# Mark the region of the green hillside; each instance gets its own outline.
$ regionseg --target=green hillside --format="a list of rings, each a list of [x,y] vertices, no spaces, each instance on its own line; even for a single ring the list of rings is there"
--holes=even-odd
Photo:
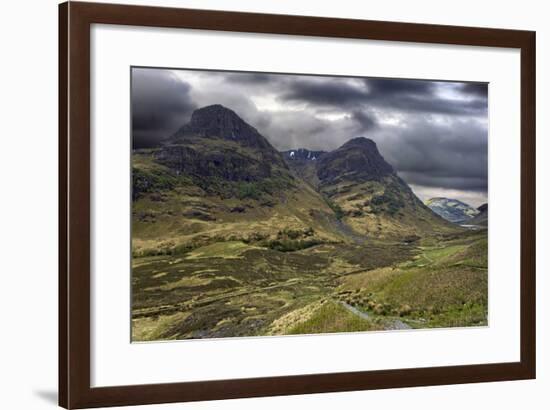
[[[215,104],[195,111],[190,121],[158,148],[134,150],[132,155],[132,336],[134,341],[396,329],[412,327],[466,326],[486,323],[487,299],[486,232],[469,231],[445,221],[424,205],[379,153],[374,142],[364,138],[351,140],[336,151],[294,154],[277,152],[268,140],[231,110]]]

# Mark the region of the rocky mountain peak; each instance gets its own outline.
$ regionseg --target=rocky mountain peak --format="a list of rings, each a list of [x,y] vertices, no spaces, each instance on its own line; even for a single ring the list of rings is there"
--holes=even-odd
[[[253,127],[248,124],[233,111],[219,104],[202,107],[194,111],[189,122],[181,127],[174,135],[167,139],[160,150],[155,154],[158,162],[180,173],[203,177],[217,177],[232,181],[255,181],[271,177],[277,172],[287,174],[289,170],[280,153]]]
[[[357,137],[349,140],[344,144],[340,147],[343,148],[350,147],[354,147],[362,149],[372,150],[378,153],[378,149],[376,143],[372,140],[368,138],[364,137]]]
[[[213,131],[216,130],[219,132],[227,131],[231,132],[240,127],[244,122],[236,113],[220,104],[215,104],[213,105],[207,106],[197,109],[192,113],[191,120],[189,124],[200,129],[209,129]]]
[[[337,149],[324,155],[321,159],[318,169],[318,176],[321,181],[332,183],[338,180],[349,180],[353,181],[362,180],[375,180],[394,173],[392,166],[386,162],[378,150],[375,142],[367,138],[359,137],[350,140]]]
[[[187,136],[214,137],[236,141],[252,147],[265,148],[271,146],[266,139],[253,127],[247,123],[232,110],[219,104],[215,104],[197,109],[192,114],[190,122],[182,127],[171,139],[178,140]]]

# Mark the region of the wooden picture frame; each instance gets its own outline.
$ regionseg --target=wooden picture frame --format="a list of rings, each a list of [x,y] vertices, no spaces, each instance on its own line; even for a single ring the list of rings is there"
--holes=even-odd
[[[535,33],[528,31],[462,27],[278,15],[71,2],[59,5],[59,404],[66,408],[81,408],[300,394],[511,380],[535,378],[536,357],[535,350]],[[90,381],[91,360],[90,253],[90,27],[95,23],[121,25],[181,28],[305,36],[315,36],[460,45],[515,48],[521,50],[521,357],[520,362],[306,375],[92,388]]]

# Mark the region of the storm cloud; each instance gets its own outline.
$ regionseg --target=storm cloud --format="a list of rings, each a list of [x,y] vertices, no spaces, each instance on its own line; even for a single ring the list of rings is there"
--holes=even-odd
[[[132,111],[133,148],[139,148],[155,146],[164,138],[175,132],[190,116],[193,110],[197,107],[191,99],[189,93],[192,87],[169,71],[161,70],[153,70],[133,69],[132,74],[132,93],[131,97]]]
[[[347,83],[341,79],[336,78],[327,80],[317,80],[295,81],[291,90],[281,96],[282,101],[302,102],[312,106],[322,106],[345,107],[356,105],[363,107],[372,107],[406,112],[457,115],[479,115],[487,110],[487,93],[483,94],[483,89],[488,88],[483,84],[461,84],[457,87],[455,83],[414,80],[388,79],[363,79],[363,84]],[[449,93],[454,93],[455,98],[449,98]]]
[[[487,201],[488,85],[483,83],[398,79],[345,77],[189,70],[134,69],[132,75],[132,119],[134,147],[154,146],[174,132],[186,122],[194,109],[211,104],[221,104],[231,109],[256,128],[279,150],[306,148],[314,150],[333,150],[353,137],[362,136],[374,139],[385,158],[422,199],[440,195],[459,199],[476,206]]]

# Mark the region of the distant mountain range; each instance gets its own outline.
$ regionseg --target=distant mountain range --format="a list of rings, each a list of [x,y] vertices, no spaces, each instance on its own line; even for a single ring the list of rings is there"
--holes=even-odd
[[[458,200],[440,197],[432,198],[426,201],[426,205],[433,211],[448,221],[458,224],[471,224],[477,216],[484,212],[486,216],[487,210],[487,204],[483,205],[478,209],[474,208],[467,204]]]
[[[284,151],[281,152],[285,160],[290,161],[313,161],[317,160],[324,154],[326,154],[326,151],[316,151],[310,150],[303,148],[299,148],[299,149]]]
[[[363,137],[351,139],[337,149],[329,152],[308,150],[303,148],[278,152],[267,139],[230,109],[217,104],[196,110],[189,121],[157,148],[135,150],[132,159],[133,236],[135,248],[139,250],[191,246],[216,238],[221,240],[231,238],[248,242],[274,240],[287,231],[293,238],[309,243],[340,241],[356,242],[374,238],[417,238],[426,234],[449,232],[458,229],[432,211],[444,207],[423,204],[380,154],[374,141]],[[464,204],[463,214],[472,211]],[[447,206],[458,210],[463,208]]]

